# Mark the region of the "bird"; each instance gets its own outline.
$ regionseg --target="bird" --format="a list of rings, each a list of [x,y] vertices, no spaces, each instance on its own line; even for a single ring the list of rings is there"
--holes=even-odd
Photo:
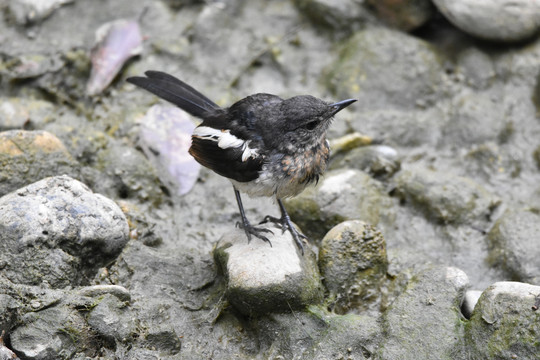
[[[165,72],[150,70],[143,76],[128,77],[126,81],[150,92],[182,109],[202,121],[193,131],[189,152],[200,164],[229,179],[232,183],[241,219],[236,225],[243,229],[249,242],[253,236],[273,245],[266,235],[274,233],[269,229],[252,225],[246,216],[241,197],[241,192],[253,196],[275,197],[282,217],[266,216],[258,225],[269,222],[277,224],[284,232],[289,231],[303,256],[304,253],[303,240],[309,241],[307,237],[296,229],[287,212],[282,200],[299,194],[309,185],[317,182],[325,170],[329,160],[330,148],[326,135],[334,115],[358,100],[350,99],[337,102],[327,102],[310,95],[300,95],[285,99],[268,93],[257,93],[246,97],[225,108],[220,106],[181,80]]]

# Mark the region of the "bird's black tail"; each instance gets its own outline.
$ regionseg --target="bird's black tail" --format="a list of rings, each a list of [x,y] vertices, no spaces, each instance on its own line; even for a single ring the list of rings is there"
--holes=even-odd
[[[167,73],[156,71],[146,71],[145,74],[148,77],[131,77],[125,80],[148,91],[167,101],[171,102],[192,115],[204,119],[207,112],[220,108],[219,106],[196,90],[182,81]]]

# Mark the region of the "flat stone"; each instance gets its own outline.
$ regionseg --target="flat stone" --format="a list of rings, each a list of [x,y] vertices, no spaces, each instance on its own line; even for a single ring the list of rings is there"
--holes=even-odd
[[[268,236],[273,246],[254,237],[248,244],[244,230],[236,229],[223,236],[219,241],[214,251],[215,260],[221,268],[227,282],[227,296],[230,302],[241,312],[249,315],[259,313],[288,311],[301,308],[311,304],[319,303],[322,298],[322,288],[316,263],[315,255],[308,246],[304,246],[305,254],[301,254],[289,232],[282,233],[280,229],[272,225],[258,225],[269,229],[275,233]]]

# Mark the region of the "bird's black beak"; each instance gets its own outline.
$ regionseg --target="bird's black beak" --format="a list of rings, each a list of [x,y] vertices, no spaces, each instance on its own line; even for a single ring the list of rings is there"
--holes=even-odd
[[[331,107],[333,107],[333,115],[334,115],[340,111],[347,107],[353,103],[357,101],[357,99],[349,99],[341,101],[328,105]]]

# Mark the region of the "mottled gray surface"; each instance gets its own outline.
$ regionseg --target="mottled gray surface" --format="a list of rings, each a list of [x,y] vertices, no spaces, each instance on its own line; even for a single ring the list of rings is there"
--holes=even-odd
[[[523,283],[505,289],[504,301],[490,289],[480,299],[469,321],[459,312],[469,279],[471,289],[482,291],[496,282],[514,280],[538,284],[538,215],[540,207],[540,97],[539,74],[540,40],[534,36],[517,44],[483,42],[457,29],[424,1],[380,2],[375,8],[362,1],[288,0],[263,1],[121,0],[54,2],[52,8],[40,14],[13,12],[20,0],[0,1],[0,125],[0,137],[0,194],[16,198],[7,214],[15,225],[2,231],[2,260],[0,264],[0,330],[6,330],[5,345],[23,359],[349,359],[495,359],[499,356],[529,358],[538,352],[538,312],[531,309],[537,303],[537,288]],[[350,134],[365,140],[339,148],[330,170],[317,186],[286,202],[294,221],[310,239],[310,247],[316,254],[327,231],[345,220],[363,221],[381,231],[375,243],[386,246],[388,265],[374,283],[364,282],[371,297],[363,302],[357,298],[338,315],[331,283],[305,305],[249,317],[232,306],[227,295],[227,283],[212,257],[213,246],[225,235],[236,236],[242,245],[242,232],[234,228],[239,216],[230,182],[203,168],[191,191],[181,197],[168,188],[167,174],[139,149],[140,120],[157,99],[125,82],[125,78],[151,69],[171,72],[223,106],[255,92],[274,93],[282,97],[307,93],[327,100],[360,99],[338,115],[328,132],[331,140]],[[90,98],[84,95],[91,64],[89,53],[99,26],[119,18],[138,19],[144,38],[142,55],[128,62],[103,95]],[[17,235],[31,224],[20,216],[39,217],[40,203],[16,211],[17,191],[46,177],[67,174],[90,188],[47,213],[31,246]],[[54,219],[66,221],[71,205],[84,206],[95,218],[88,225],[75,216],[68,237],[43,234],[44,226]],[[243,199],[247,215],[253,224],[280,211],[271,199]],[[356,257],[327,246],[330,259],[351,259],[333,279],[343,279],[362,267],[363,251]],[[121,233],[122,241],[115,241],[97,225],[103,204],[113,204],[122,224],[108,222],[107,233]],[[71,254],[63,244],[85,243],[96,239],[96,245]],[[64,189],[53,182],[42,190],[51,195]],[[259,259],[245,269],[254,274],[263,267]],[[484,321],[487,314],[506,314],[494,323]],[[423,23],[411,33],[400,30]],[[251,245],[269,246],[254,238]]]

